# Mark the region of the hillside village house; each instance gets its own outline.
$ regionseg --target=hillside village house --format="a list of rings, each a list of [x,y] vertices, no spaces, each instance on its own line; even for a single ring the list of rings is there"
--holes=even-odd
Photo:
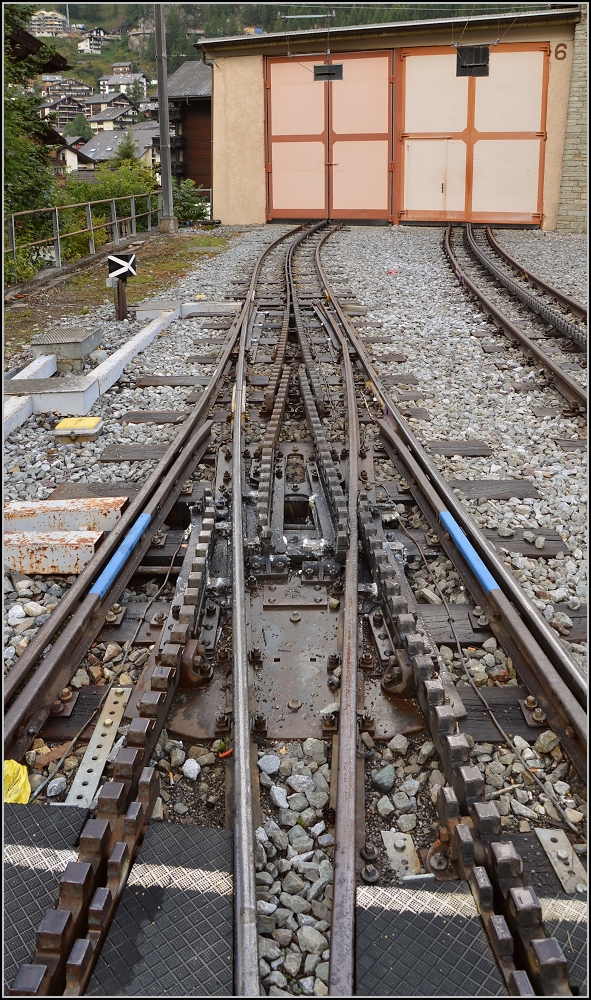
[[[120,143],[125,139],[127,132],[122,129],[108,131],[101,131],[84,145],[81,151],[92,158],[98,163],[106,162],[115,157]],[[130,130],[136,146],[136,157],[140,162],[149,167],[160,164],[159,150],[153,148],[152,142],[154,135],[159,134],[159,126],[157,122],[144,122],[132,126]]]
[[[112,65],[113,74],[101,77],[99,81],[101,94],[106,94],[112,91],[118,91],[126,94],[128,88],[137,80],[142,88],[144,98],[147,94],[147,87],[150,81],[148,77],[143,73],[131,73],[131,62],[125,63],[116,63]]]
[[[81,167],[87,170],[94,170],[95,164],[95,160],[70,142],[65,142],[49,152],[49,157],[53,172],[59,187],[64,186],[68,175],[74,171],[78,171]]]
[[[132,107],[132,101],[123,93],[114,91],[107,94],[94,94],[88,95],[80,100],[85,116],[90,119],[107,110],[115,108],[122,109],[127,109]]]
[[[78,43],[77,47],[79,54],[97,55],[101,55],[102,47],[101,39],[93,36],[87,35],[82,41]]]
[[[57,127],[62,130],[79,114],[84,113],[84,107],[82,103],[69,95],[58,97],[46,102],[40,106],[39,112],[40,118],[47,118],[51,112],[56,112],[58,116],[57,121]]]
[[[38,10],[31,18],[29,25],[32,34],[38,37],[53,37],[62,36],[68,33],[70,28],[67,18],[58,12],[52,11]]]
[[[92,94],[92,87],[71,77],[65,79],[60,76],[42,75],[41,95],[49,100],[64,96],[70,96],[76,99]]]
[[[100,112],[89,119],[89,123],[94,132],[107,131],[111,131],[115,129],[125,129],[134,123],[138,113],[136,109],[131,104],[127,107],[114,107],[108,108]]]

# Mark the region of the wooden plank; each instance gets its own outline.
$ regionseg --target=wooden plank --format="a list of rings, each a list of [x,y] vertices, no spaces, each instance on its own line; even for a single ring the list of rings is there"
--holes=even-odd
[[[111,445],[106,447],[99,457],[99,462],[113,462],[158,461],[163,457],[167,450],[167,446],[147,445],[149,446],[131,445]]]
[[[530,392],[538,388],[537,384],[533,382],[528,383],[522,382],[510,382],[505,384],[507,388],[511,389],[516,392]]]
[[[576,609],[569,609],[567,604],[562,602],[554,604],[554,612],[561,612],[567,615],[573,623],[572,627],[568,631],[568,635],[563,637],[568,641],[576,643],[583,643],[587,642],[588,632],[588,611],[587,604],[583,603]]]
[[[383,376],[381,380],[385,386],[404,385],[419,385],[419,379],[415,376],[411,374],[401,374],[399,375],[389,375]]]
[[[580,438],[578,439],[555,439],[555,444],[563,451],[568,452],[578,450],[585,451],[587,447],[587,438]]]
[[[409,492],[400,492],[399,485],[396,481],[376,481],[375,485],[376,499],[376,503],[403,504],[411,506],[414,504],[414,499]]]
[[[457,441],[432,440],[425,443],[432,453],[447,456],[488,456],[493,454],[493,450],[483,441],[479,440]]]
[[[403,403],[417,401],[422,400],[426,394],[420,391],[410,391],[406,392],[399,392],[395,394],[394,401],[397,403]]]
[[[216,363],[218,359],[218,355],[204,354],[197,355],[192,355],[187,358],[188,362],[200,364],[211,365]]]
[[[527,689],[518,686],[504,687],[492,687],[484,686],[483,694],[505,732],[512,736],[518,736],[533,744],[544,729],[537,727],[529,727],[525,721],[519,702],[527,697]],[[467,718],[458,720],[460,732],[470,733],[476,742],[504,743],[503,738],[491,720],[477,694],[468,686],[460,686],[458,692],[468,713]]]
[[[513,497],[520,498],[539,498],[541,495],[534,485],[528,481],[522,480],[479,480],[475,481],[451,479],[446,481],[451,489],[458,489],[468,498],[475,498],[484,497],[491,499],[507,500]]]
[[[188,386],[207,386],[211,381],[210,377],[179,375],[174,375],[170,376],[150,376],[144,377],[136,383],[136,388],[159,386],[181,387]]]
[[[209,320],[201,325],[201,330],[228,330],[232,325],[233,319],[207,319]]]
[[[97,637],[97,642],[104,643],[116,642],[122,645],[126,641],[133,641],[135,645],[150,645],[156,642],[162,629],[162,625],[152,627],[149,622],[158,614],[168,615],[170,608],[170,602],[154,602],[149,607],[147,602],[138,603],[122,604],[127,610],[119,625],[104,624]],[[144,612],[146,612],[146,619],[142,622],[137,637],[135,634]],[[130,663],[130,668],[134,665]]]
[[[368,337],[361,335],[360,338],[363,344],[392,344],[392,337]],[[366,325],[370,325],[368,322]]]
[[[378,355],[373,356],[373,361],[383,363],[392,363],[403,364],[409,360],[404,354],[390,353],[386,354]]]
[[[531,532],[537,537],[541,535],[545,538],[544,548],[537,549],[534,542],[525,541],[524,531],[516,531],[513,537],[501,537],[496,529],[488,529],[484,528],[483,533],[492,542],[497,549],[503,548],[511,552],[518,552],[530,558],[548,558],[555,557],[558,552],[567,552],[567,547],[560,536],[553,530],[537,528]]]
[[[403,416],[415,419],[429,421],[432,419],[428,411],[422,407],[407,407],[403,405],[401,409]]]
[[[419,610],[429,634],[438,645],[444,644],[456,649],[456,639],[448,619],[448,610],[442,605],[419,604]],[[487,626],[475,630],[470,615],[475,605],[448,605],[457,636],[462,646],[478,646],[493,634]]]
[[[533,414],[538,417],[551,416],[556,417],[560,415],[561,411],[557,407],[541,406],[534,406],[532,405],[531,409]]]
[[[129,411],[121,416],[122,423],[147,423],[164,424],[171,423],[175,424],[182,423],[189,414],[185,411],[146,411],[141,410],[137,411]]]
[[[72,739],[82,729],[84,722],[90,718],[98,707],[105,692],[105,685],[89,685],[81,687],[72,713],[69,717],[50,716],[42,728],[39,735],[46,741],[61,743]],[[89,739],[94,729],[98,716],[86,727],[81,737],[83,742]]]
[[[207,348],[214,346],[220,346],[227,343],[228,338],[207,336],[202,338],[194,338],[193,344],[198,347]]]
[[[74,482],[67,480],[56,487],[47,499],[73,499],[94,497],[125,496],[132,498],[138,493],[143,484],[118,481],[106,483],[92,482]]]
[[[485,353],[489,354],[504,353],[507,349],[507,345],[498,345],[481,343],[481,347]]]
[[[260,387],[267,386],[269,381],[268,377],[259,377],[253,376],[248,378],[248,384],[252,386],[256,386]]]

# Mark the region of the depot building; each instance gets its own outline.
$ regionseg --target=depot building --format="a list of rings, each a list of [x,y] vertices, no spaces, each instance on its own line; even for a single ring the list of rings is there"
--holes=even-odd
[[[325,218],[378,223],[475,222],[583,231],[586,217],[586,5],[565,4],[544,11],[277,33],[205,40],[200,43],[213,66],[212,115],[213,177],[213,212],[225,225]]]

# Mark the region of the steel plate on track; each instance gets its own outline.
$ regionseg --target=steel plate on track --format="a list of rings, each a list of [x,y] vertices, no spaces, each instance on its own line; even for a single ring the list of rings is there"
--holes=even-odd
[[[231,996],[233,992],[233,931],[232,836],[231,831],[175,824],[151,825],[132,870],[107,939],[85,995],[106,996]]]
[[[436,997],[441,996],[486,997],[508,995],[488,942],[470,891],[464,882],[430,882],[426,880],[413,884],[413,889],[405,886],[363,887],[357,888],[356,923],[356,996]]]
[[[75,861],[78,853],[74,849],[87,816],[87,811],[74,807],[4,804],[4,997],[20,966],[31,961],[35,948],[36,930],[46,910],[54,906],[57,901],[59,878],[70,861]]]

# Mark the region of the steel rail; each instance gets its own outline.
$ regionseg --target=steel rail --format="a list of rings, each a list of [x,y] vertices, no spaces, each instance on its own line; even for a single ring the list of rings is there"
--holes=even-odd
[[[486,232],[487,240],[494,251],[525,278],[533,283],[542,291],[550,295],[566,308],[585,321],[587,320],[587,307],[583,304],[550,284],[527,268],[498,243],[490,226],[486,226]]]
[[[525,351],[533,355],[536,360],[549,372],[559,392],[572,403],[586,409],[587,405],[587,391],[565,372],[554,362],[489,299],[466,274],[452,250],[450,237],[452,227],[448,225],[444,238],[444,249],[452,267],[462,284],[466,286],[509,337],[517,340]]]
[[[104,595],[89,595],[94,583],[121,547],[143,513],[150,509],[153,516],[145,530],[151,535],[159,528],[154,515],[162,512],[164,504],[169,509],[180,493],[186,462],[183,457],[195,450],[195,434],[203,423],[209,408],[218,391],[245,315],[249,313],[253,293],[248,295],[239,315],[232,324],[226,345],[210,381],[188,419],[181,427],[165,453],[116,526],[108,535],[96,554],[22,655],[6,679],[4,696],[5,706],[13,699],[21,685],[27,681],[16,702],[11,705],[5,717],[5,744],[13,743],[33,705],[38,706],[44,691],[44,684],[51,683],[51,678],[63,675],[66,662],[71,669],[68,680],[74,672],[82,655],[80,643],[80,621],[87,626],[88,645],[100,629],[109,604]],[[252,276],[255,281],[265,256],[277,245],[302,227],[298,226],[269,244],[259,256]],[[59,639],[42,659],[43,652],[61,628]],[[72,660],[72,651],[77,650],[78,662]],[[107,596],[112,600],[114,595],[112,585]],[[27,677],[37,665],[37,669],[28,682]],[[125,586],[131,572],[120,586]]]
[[[253,798],[251,762],[250,690],[247,639],[243,509],[243,416],[246,398],[246,336],[254,309],[255,292],[261,265],[266,253],[303,227],[299,226],[274,242],[259,259],[253,273],[242,319],[240,346],[236,370],[232,446],[232,545],[233,597],[232,606],[233,682],[234,836],[234,986],[237,996],[252,997],[259,995],[260,988],[257,931],[257,921],[254,847]]]
[[[347,411],[349,492],[348,496],[350,541],[345,563],[341,690],[339,718],[339,740],[337,770],[336,839],[334,859],[333,899],[328,989],[331,996],[349,997],[354,995],[354,949],[356,862],[355,842],[356,820],[354,804],[356,800],[357,703],[358,615],[358,462],[360,438],[353,371],[346,338],[347,327],[330,322],[342,348]],[[330,230],[318,243],[315,256],[316,266],[324,287],[328,285],[320,260],[321,248],[330,235]],[[337,302],[333,302],[336,315],[342,324],[343,314]]]
[[[333,301],[354,347],[377,396],[383,405],[385,417],[391,420],[404,444],[415,458],[424,473],[471,542],[479,556],[526,622],[533,636],[549,658],[559,675],[581,705],[585,705],[587,697],[587,682],[554,631],[542,617],[505,565],[494,547],[446,482],[390,398],[388,393],[376,372],[361,340],[342,310],[334,300],[329,284],[325,280],[326,296]]]
[[[459,527],[436,488],[432,485],[387,418],[378,422],[382,436],[391,446],[395,463],[406,480],[417,484],[411,489],[415,500],[432,527],[439,533],[442,546],[450,558],[454,559],[469,590],[485,610],[491,629],[511,656],[526,686],[544,705],[547,716],[555,730],[561,732],[561,739],[580,773],[585,774],[586,763],[584,749],[587,736],[587,717],[584,709],[559,675],[547,655],[526,627],[517,610],[499,586],[497,580],[486,568],[466,535]],[[461,555],[463,565],[458,565],[457,552]]]
[[[237,996],[252,997],[259,995],[258,945],[257,941],[252,778],[251,771],[251,738],[249,692],[249,671],[246,627],[242,492],[243,488],[242,450],[243,414],[245,403],[245,348],[248,320],[244,321],[236,373],[233,424],[232,489],[232,543],[233,597],[232,608],[233,682],[234,836],[234,903],[235,909],[234,932],[234,984]]]
[[[509,293],[518,299],[547,322],[551,324],[565,336],[572,340],[584,349],[586,345],[586,334],[577,323],[552,307],[517,282],[493,261],[476,242],[471,222],[467,223],[465,229],[467,239],[473,253],[480,262]]]

